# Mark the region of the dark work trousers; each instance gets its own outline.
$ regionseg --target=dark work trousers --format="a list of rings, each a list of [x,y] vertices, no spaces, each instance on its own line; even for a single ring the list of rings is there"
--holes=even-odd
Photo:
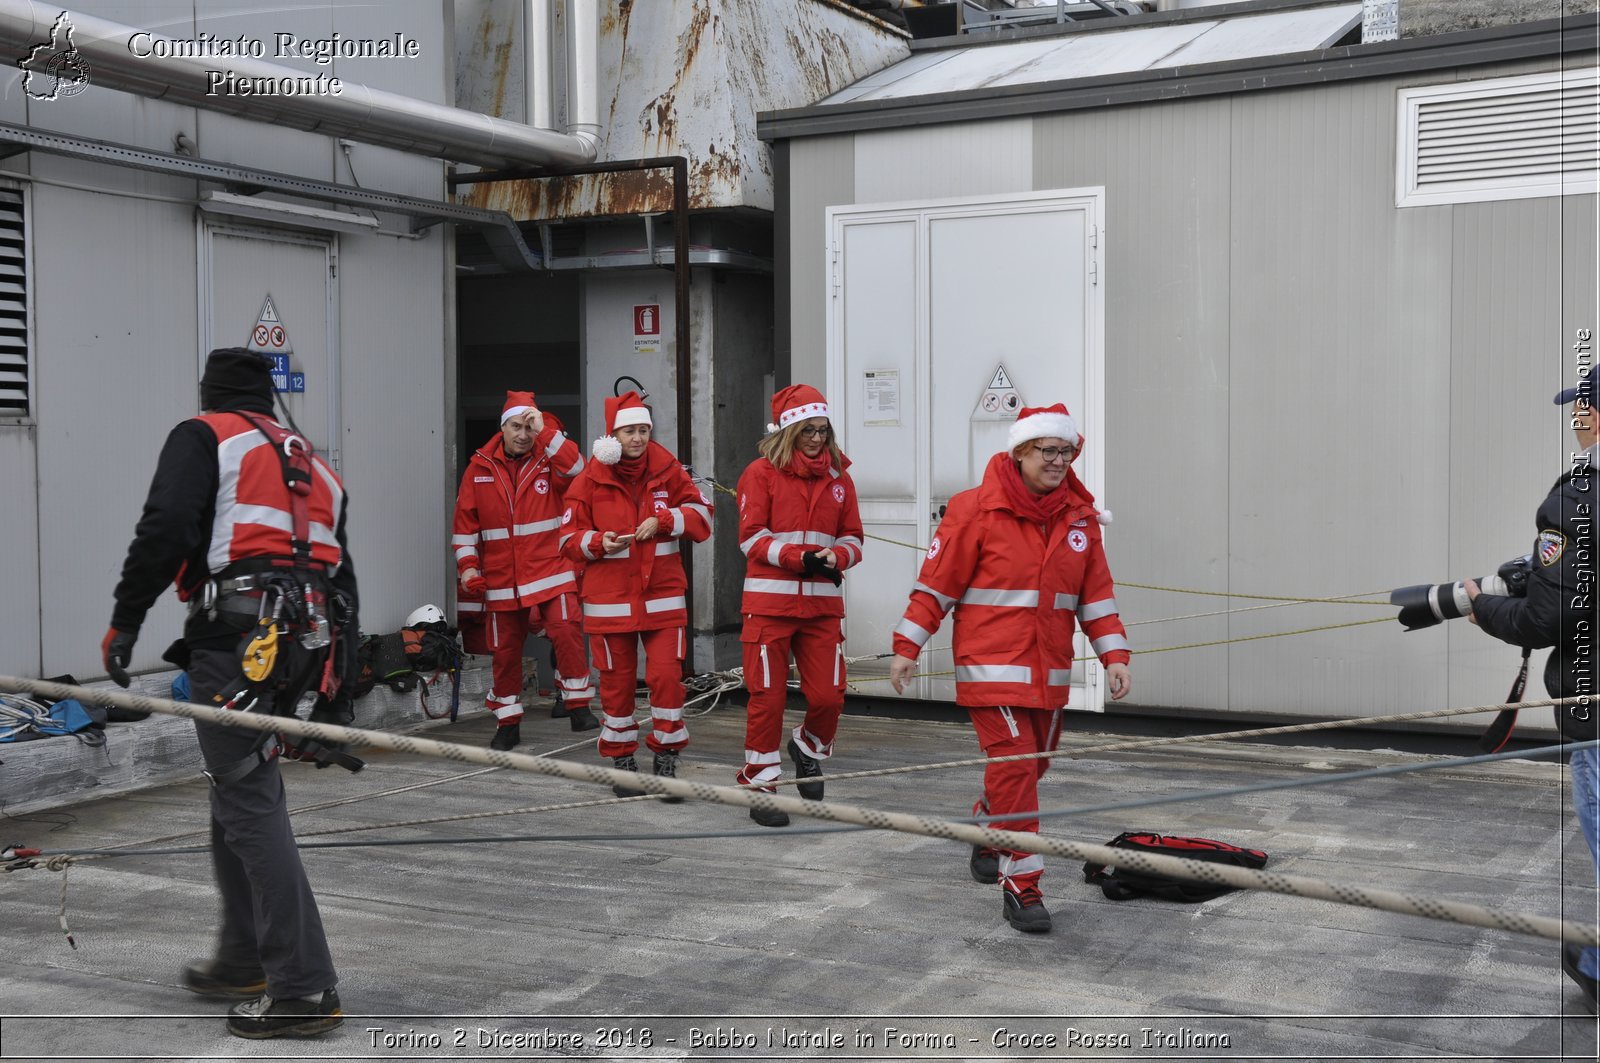
[[[217,959],[230,966],[259,967],[265,970],[267,994],[277,999],[308,996],[336,986],[337,978],[315,899],[300,858],[290,824],[278,762],[275,758],[235,782],[210,786],[212,861],[222,904]],[[192,702],[205,704],[239,674],[239,654],[235,649],[194,649],[191,664]],[[249,754],[261,732],[196,723],[197,736],[207,769],[218,770],[233,765]]]

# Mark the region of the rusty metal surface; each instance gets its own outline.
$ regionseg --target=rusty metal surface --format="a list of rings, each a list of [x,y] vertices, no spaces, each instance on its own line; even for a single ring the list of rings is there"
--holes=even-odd
[[[772,210],[774,200],[769,149],[756,137],[756,116],[759,111],[809,105],[910,53],[905,34],[832,0],[797,0],[793,4],[754,0],[618,0],[603,6],[599,46],[601,120],[605,125],[599,160],[681,155],[689,160],[689,204],[695,210],[741,206]],[[505,211],[520,220],[607,216],[671,210],[670,182],[665,171],[504,182],[462,187],[458,202]],[[460,27],[461,39],[479,54],[493,56],[502,67],[498,83],[506,85],[521,67],[521,24],[504,18],[504,8],[486,1],[474,10],[478,21]],[[495,37],[509,42],[503,61]],[[479,79],[484,87],[497,83],[493,76]]]

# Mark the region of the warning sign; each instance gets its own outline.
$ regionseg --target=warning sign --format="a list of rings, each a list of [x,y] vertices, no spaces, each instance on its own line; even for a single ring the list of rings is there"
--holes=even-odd
[[[268,293],[250,334],[247,349],[261,353],[271,358],[273,363],[272,377],[275,392],[303,393],[305,389],[305,376],[303,372],[290,371],[290,357],[293,353],[293,348],[286,330],[277,312],[270,293]]]
[[[1014,420],[1023,406],[1023,401],[1002,364],[999,364],[993,374],[986,388],[981,392],[972,416],[972,420],[986,420],[1005,421]]]

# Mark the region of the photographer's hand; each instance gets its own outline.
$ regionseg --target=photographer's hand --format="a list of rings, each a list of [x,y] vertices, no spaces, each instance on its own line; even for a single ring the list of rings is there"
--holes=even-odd
[[[1463,582],[1463,587],[1469,599],[1469,602],[1474,602],[1481,593],[1480,589],[1475,580],[1468,579]],[[1469,613],[1467,618],[1469,622],[1475,625],[1478,623],[1475,613]]]

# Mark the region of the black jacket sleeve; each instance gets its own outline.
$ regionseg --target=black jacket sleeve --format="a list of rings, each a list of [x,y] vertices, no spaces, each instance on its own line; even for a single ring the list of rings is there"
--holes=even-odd
[[[178,424],[169,434],[161,452],[141,518],[136,527],[116,590],[111,625],[115,629],[137,634],[150,607],[177,576],[185,561],[203,567],[218,483],[216,434],[202,421],[190,420]]]
[[[1576,611],[1581,603],[1578,584],[1580,555],[1586,553],[1580,541],[1590,538],[1586,519],[1566,497],[1569,480],[1558,483],[1540,507],[1537,518],[1539,533],[1533,549],[1532,567],[1524,597],[1481,595],[1475,600],[1473,614],[1482,630],[1502,640],[1524,648],[1537,649],[1556,645],[1574,630],[1574,623],[1585,614]]]

